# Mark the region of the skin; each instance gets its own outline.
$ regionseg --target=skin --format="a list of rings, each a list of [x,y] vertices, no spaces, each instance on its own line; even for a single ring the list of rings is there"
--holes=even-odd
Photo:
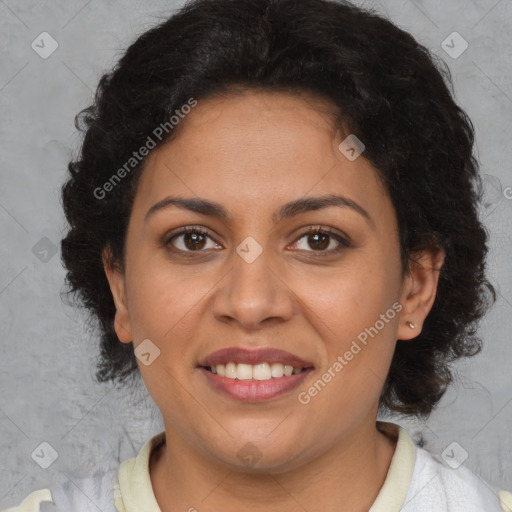
[[[195,509],[203,511],[323,510],[369,510],[385,479],[397,440],[376,430],[379,398],[397,341],[415,338],[434,302],[440,268],[446,255],[436,247],[419,254],[408,275],[401,272],[397,223],[393,205],[373,166],[362,155],[351,162],[337,148],[345,137],[333,128],[327,101],[310,96],[247,91],[201,101],[181,122],[175,138],[150,153],[136,193],[128,228],[124,270],[110,264],[107,250],[103,259],[116,307],[115,328],[121,342],[137,345],[149,338],[162,352],[148,367],[138,362],[143,381],[163,416],[167,442],[151,457],[151,483],[162,512]],[[235,345],[249,348],[278,347],[312,362],[315,368],[300,388],[265,402],[247,404],[216,391],[197,368],[198,360],[216,350]],[[296,396],[317,381],[365,328],[371,326],[398,300],[403,308],[306,406]],[[271,215],[289,200],[341,193],[361,205],[371,217],[371,222],[350,207],[331,207],[305,212],[274,225]],[[168,195],[203,198],[220,203],[229,213],[228,221],[170,206],[143,220],[150,207]],[[331,229],[350,238],[351,246],[323,257],[319,254],[341,246],[333,236],[315,243],[306,231],[309,226]],[[247,263],[235,250],[248,235],[254,238],[264,251],[253,263]],[[164,246],[171,234],[189,225],[200,225],[212,236],[195,242],[185,235]],[[256,446],[262,457],[249,469],[236,455],[249,442]]]

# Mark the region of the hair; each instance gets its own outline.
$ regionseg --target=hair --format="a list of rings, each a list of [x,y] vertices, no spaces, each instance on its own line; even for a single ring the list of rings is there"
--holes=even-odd
[[[108,246],[112,265],[123,270],[126,230],[145,157],[102,198],[96,191],[144,145],[155,128],[169,122],[170,117],[191,98],[203,99],[237,90],[279,91],[294,94],[307,93],[328,100],[337,123],[365,143],[364,157],[374,165],[391,198],[398,222],[402,270],[408,273],[415,254],[425,248],[442,247],[447,255],[440,271],[436,298],[420,333],[413,341],[397,343],[380,399],[381,410],[425,417],[432,411],[454,379],[453,361],[479,353],[483,342],[477,335],[478,322],[497,297],[485,274],[488,233],[477,217],[482,185],[473,151],[474,133],[472,122],[452,97],[453,86],[448,66],[407,33],[374,12],[331,0],[194,0],[137,38],[111,70],[100,78],[93,103],[75,116],[75,126],[84,135],[78,157],[67,165],[70,175],[62,188],[62,201],[69,228],[61,243],[68,293],[74,293],[98,324],[101,338],[96,378],[99,382],[124,379],[138,370],[132,344],[120,343],[114,328],[115,306],[103,266],[102,253]],[[168,129],[156,146],[170,140],[178,131]]]

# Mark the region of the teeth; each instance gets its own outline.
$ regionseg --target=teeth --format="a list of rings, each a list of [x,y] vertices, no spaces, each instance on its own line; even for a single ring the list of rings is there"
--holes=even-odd
[[[256,380],[268,380],[272,377],[271,372],[270,365],[267,363],[260,363],[262,364],[255,365],[252,369],[253,378]]]
[[[248,380],[252,379],[253,375],[253,370],[251,365],[247,364],[239,364],[237,365],[236,374],[236,378],[240,380]]]
[[[282,364],[280,363],[272,363],[271,368],[271,376],[274,377],[282,377],[284,374],[284,368]]]
[[[280,363],[261,363],[254,365],[230,362],[225,365],[221,364],[209,367],[212,373],[232,379],[245,380],[257,380],[261,381],[268,380],[272,378],[277,378],[294,375],[302,372],[304,368],[295,368],[290,365],[284,365]]]
[[[234,362],[230,362],[226,365],[225,372],[225,377],[233,379],[236,379],[237,375],[237,366]]]

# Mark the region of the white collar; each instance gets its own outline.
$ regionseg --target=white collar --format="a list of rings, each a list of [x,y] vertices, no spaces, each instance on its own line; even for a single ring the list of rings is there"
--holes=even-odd
[[[142,447],[137,456],[121,463],[118,475],[118,484],[115,488],[115,506],[119,512],[161,512],[153,491],[149,470],[150,454],[165,438],[165,430],[150,438]],[[415,445],[406,431],[401,427],[392,423],[378,422],[379,428],[398,438],[394,454],[384,483],[369,512],[399,512],[405,500],[412,476],[415,462]]]

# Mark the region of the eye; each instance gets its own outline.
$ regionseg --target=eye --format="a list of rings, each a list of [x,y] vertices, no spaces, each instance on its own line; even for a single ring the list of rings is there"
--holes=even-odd
[[[207,232],[199,227],[191,226],[176,233],[165,241],[163,245],[167,246],[172,245],[176,251],[189,252],[199,252],[203,249],[216,248],[220,247]],[[207,247],[207,241],[209,239],[213,242],[213,247]]]
[[[349,241],[338,233],[328,229],[324,229],[320,227],[311,227],[295,241],[294,245],[299,245],[299,250],[304,250],[308,252],[315,252],[331,254],[340,252],[345,249],[351,246]],[[330,243],[336,240],[335,247],[328,250],[325,250],[332,244]],[[305,241],[300,248],[299,241],[305,238]],[[312,247],[312,250],[308,250],[307,247]]]
[[[335,254],[351,246],[351,243],[337,232],[331,230],[313,226],[304,233],[292,244],[301,251],[314,252],[321,254]],[[198,226],[190,226],[177,232],[166,238],[163,245],[170,248],[172,251],[184,253],[203,252],[204,249],[218,249],[222,248],[210,235],[207,231]],[[208,247],[208,240],[212,241],[210,247]],[[303,238],[306,242],[299,243]],[[334,248],[328,249],[333,244]]]

